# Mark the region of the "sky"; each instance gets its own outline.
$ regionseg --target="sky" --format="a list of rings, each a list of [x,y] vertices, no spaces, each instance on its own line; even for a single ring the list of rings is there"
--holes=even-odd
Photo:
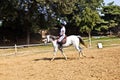
[[[114,4],[120,6],[120,0],[104,0],[106,6],[108,2],[109,3],[113,1],[114,1]]]

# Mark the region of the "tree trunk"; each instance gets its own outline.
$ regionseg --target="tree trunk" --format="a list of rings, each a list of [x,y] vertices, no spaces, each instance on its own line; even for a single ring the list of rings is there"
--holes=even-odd
[[[93,47],[92,46],[91,37],[91,31],[88,32],[89,38],[89,48]]]
[[[26,20],[25,26],[26,28],[26,42],[28,46],[30,43],[30,33],[31,23],[30,22]]]
[[[27,33],[27,45],[31,44],[30,43],[30,33],[29,28],[28,26]]]

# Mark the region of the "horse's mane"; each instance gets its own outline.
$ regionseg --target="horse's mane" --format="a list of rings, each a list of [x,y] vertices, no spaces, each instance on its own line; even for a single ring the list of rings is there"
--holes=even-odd
[[[54,41],[55,40],[58,38],[56,36],[50,35],[50,39],[51,37]]]

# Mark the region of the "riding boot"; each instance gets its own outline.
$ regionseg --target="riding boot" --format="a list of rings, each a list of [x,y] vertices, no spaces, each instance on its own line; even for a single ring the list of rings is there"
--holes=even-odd
[[[62,42],[56,42],[58,43],[60,48],[62,49]]]
[[[60,42],[60,47],[62,50],[62,42]]]

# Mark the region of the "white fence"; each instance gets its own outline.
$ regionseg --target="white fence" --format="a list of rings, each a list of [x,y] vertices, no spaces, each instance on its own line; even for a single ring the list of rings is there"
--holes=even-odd
[[[9,56],[9,55],[14,55],[18,53],[18,48],[24,48],[24,47],[32,47],[32,46],[44,46],[48,44],[42,43],[41,44],[17,45],[16,44],[14,46],[0,46],[0,49],[14,49],[14,53],[11,53],[11,54],[4,54],[2,55],[2,54],[0,54],[1,56]],[[105,45],[101,43],[99,47],[98,44],[99,42],[110,42],[111,40],[94,40],[94,41],[91,41],[97,43],[95,47],[97,48],[98,47],[99,48],[100,47],[100,48],[104,48],[104,47],[120,46],[120,44],[110,44],[110,45]],[[115,41],[116,39],[112,39],[112,41]],[[45,50],[44,51],[40,51],[40,52],[46,52]],[[84,41],[88,42],[87,40]],[[117,40],[120,40],[120,39],[117,39]],[[48,52],[48,51],[47,52]]]

